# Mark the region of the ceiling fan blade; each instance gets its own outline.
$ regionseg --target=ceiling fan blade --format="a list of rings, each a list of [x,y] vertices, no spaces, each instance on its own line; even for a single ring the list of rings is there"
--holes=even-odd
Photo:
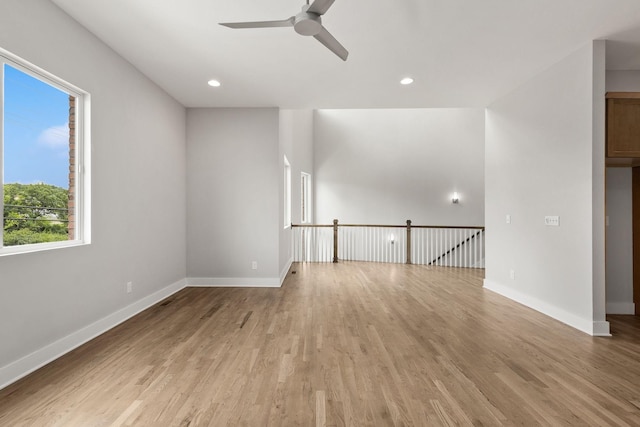
[[[327,28],[322,27],[321,31],[313,37],[315,37],[319,41],[326,47],[334,53],[344,61],[346,61],[349,53],[326,29]]]
[[[319,15],[323,15],[331,6],[334,2],[336,0],[315,0],[310,6],[307,10],[307,13],[314,13]]]
[[[220,25],[235,29],[256,28],[286,27],[292,27],[294,22],[294,16],[284,20],[268,21],[245,22],[227,23],[220,23]]]

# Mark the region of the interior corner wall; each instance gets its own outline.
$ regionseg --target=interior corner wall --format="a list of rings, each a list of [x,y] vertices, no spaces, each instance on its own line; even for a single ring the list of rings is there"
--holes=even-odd
[[[281,177],[278,155],[279,151],[279,113],[277,108],[187,108],[187,274],[189,285],[199,286],[279,286],[279,230],[282,222],[279,215],[279,192]],[[258,264],[255,270],[252,265],[254,261]]]
[[[604,150],[604,135],[593,135],[600,128],[593,120],[604,120],[603,112],[594,107],[594,99],[601,95],[593,79],[602,79],[601,85],[604,90],[604,51],[595,43],[586,45],[494,103],[486,110],[486,272],[485,287],[495,291],[590,334],[608,334],[608,324],[594,313],[594,293],[604,292],[604,284],[594,283],[595,265],[604,262],[604,246],[600,248],[594,235],[599,224],[594,224],[594,209],[601,209],[604,213],[604,190],[600,191],[594,158],[594,150]],[[545,216],[559,216],[560,226],[545,226]],[[602,72],[593,69],[596,65],[602,68]],[[604,158],[601,167],[604,173]]]
[[[3,0],[0,4],[0,47],[89,92],[91,97],[91,205],[92,241],[90,245],[0,257],[0,388],[99,334],[183,286],[186,273],[186,186],[185,109],[128,63],[48,0]],[[126,293],[126,284],[131,280],[134,292]]]
[[[291,204],[292,224],[301,224],[301,172],[309,173],[313,182],[313,110],[305,109],[280,109],[280,143],[279,168],[281,175],[279,190],[280,246],[280,254],[279,265],[281,282],[283,280],[293,260],[291,245],[292,227],[284,228],[284,165],[283,161],[285,154],[291,166]]]
[[[416,225],[484,226],[484,109],[356,109],[351,110],[316,110],[314,120],[315,214],[317,223],[331,224],[334,218],[344,223],[380,224],[403,224],[409,219]],[[460,200],[458,204],[452,204],[452,194],[458,192]]]

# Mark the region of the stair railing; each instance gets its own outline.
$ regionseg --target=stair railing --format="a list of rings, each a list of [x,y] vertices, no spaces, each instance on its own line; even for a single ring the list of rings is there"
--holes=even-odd
[[[407,220],[405,225],[341,224],[337,219],[331,224],[292,224],[292,242],[294,262],[338,262],[342,260],[400,263],[474,268],[484,268],[484,226],[445,226],[413,225],[411,220]]]

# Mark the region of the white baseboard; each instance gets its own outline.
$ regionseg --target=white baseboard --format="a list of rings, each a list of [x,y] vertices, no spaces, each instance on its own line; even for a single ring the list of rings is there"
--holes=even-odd
[[[186,287],[186,280],[182,279],[99,320],[48,345],[7,365],[0,368],[0,389],[4,388],[9,385],[87,342],[111,329],[162,300]]]
[[[192,287],[281,287],[280,277],[256,278],[198,278],[190,277],[186,279],[187,283],[187,286]]]
[[[594,321],[593,324],[592,331],[591,335],[596,336],[604,336],[602,337],[608,336],[608,337],[612,336],[610,332],[610,325],[608,321]]]
[[[291,257],[287,262],[284,267],[280,274],[280,287],[283,284],[290,269],[293,263],[293,257]]]
[[[606,313],[609,314],[635,315],[635,304],[632,302],[606,302]]]
[[[601,322],[595,322],[591,319],[584,319],[546,302],[522,293],[509,287],[484,279],[484,288],[499,294],[557,320],[581,331],[593,336],[610,336],[609,329],[609,323],[605,321]]]

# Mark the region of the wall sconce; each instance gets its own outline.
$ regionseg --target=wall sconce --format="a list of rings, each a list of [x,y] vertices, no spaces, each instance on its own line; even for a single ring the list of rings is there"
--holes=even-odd
[[[458,204],[459,202],[459,196],[457,192],[454,192],[452,198],[452,203],[454,204]]]

